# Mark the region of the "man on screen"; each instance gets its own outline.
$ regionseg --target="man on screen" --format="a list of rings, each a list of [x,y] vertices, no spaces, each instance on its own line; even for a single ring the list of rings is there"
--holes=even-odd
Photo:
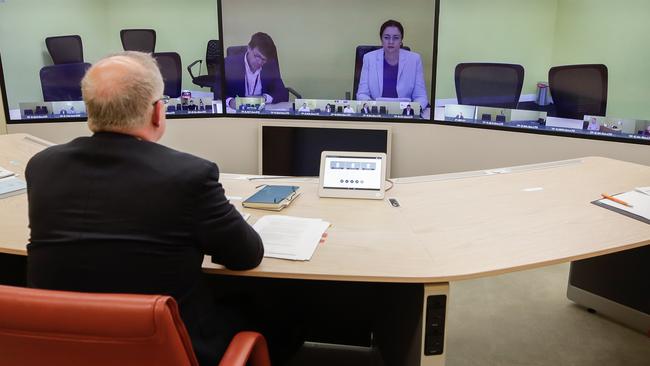
[[[410,104],[409,104],[402,110],[402,114],[408,116],[413,116],[414,114],[414,110],[412,108]]]
[[[224,61],[225,68],[226,102],[229,108],[235,109],[235,97],[263,96],[266,104],[272,104],[289,101],[288,92],[281,78],[277,58],[277,49],[271,37],[265,33],[260,32],[253,34],[247,47],[246,52],[226,57]]]

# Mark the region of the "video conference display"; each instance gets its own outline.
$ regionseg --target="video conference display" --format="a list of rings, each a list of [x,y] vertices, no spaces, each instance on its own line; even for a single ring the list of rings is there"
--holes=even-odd
[[[158,62],[165,81],[166,109],[169,116],[211,116],[223,114],[298,116],[306,118],[430,120],[430,110],[434,6],[433,0],[407,0],[403,7],[390,9],[391,2],[382,0],[369,7],[365,3],[350,4],[337,0],[325,6],[317,0],[305,0],[298,9],[294,1],[280,0],[271,4],[258,0],[243,3],[235,0],[197,0],[185,11],[179,11],[177,2],[167,0],[157,1],[155,16],[151,14],[150,1],[91,0],[79,5],[73,0],[55,0],[44,6],[34,0],[0,3],[0,23],[3,31],[0,37],[0,47],[9,122],[85,119],[86,115],[79,84],[86,70],[103,56],[124,50],[139,50],[152,53]],[[10,35],[28,15],[31,31]],[[304,17],[295,15],[305,11],[311,20],[304,25]],[[348,11],[341,13],[336,1]],[[415,6],[422,10],[415,13],[409,10]],[[320,9],[317,13],[306,9]]]
[[[165,95],[170,97],[166,107],[168,116],[215,117],[222,116],[346,120],[429,122],[645,143],[650,139],[650,65],[647,61],[644,35],[650,34],[650,26],[643,15],[650,13],[650,2],[623,0],[616,5],[606,0],[502,0],[488,4],[481,0],[404,0],[398,4],[387,0],[355,2],[306,0],[299,3],[288,0],[273,1],[195,0],[188,9],[179,11],[177,1],[159,0],[153,17],[150,2],[119,0],[57,0],[45,3],[34,0],[0,2],[0,59],[8,123],[83,120],[87,118],[78,83],[86,70],[103,56],[126,49],[148,50],[157,58],[165,79]],[[636,27],[618,27],[610,20],[619,18]],[[23,26],[28,16],[30,27]]]
[[[81,2],[74,0],[57,0],[49,1],[25,0],[0,2],[0,57],[8,123],[84,120],[87,116],[81,93],[80,81],[89,67],[104,56],[126,50],[137,50],[151,53],[158,62],[165,84],[164,94],[170,98],[165,106],[169,116],[214,116],[224,112],[219,93],[215,93],[221,70],[216,66],[221,58],[217,0],[195,0],[185,9],[179,9],[178,1],[162,0],[154,2],[139,0],[89,0]]]
[[[436,91],[435,98],[435,120],[454,125],[507,128],[511,130],[529,131],[650,143],[650,71],[646,50],[642,46],[650,29],[645,19],[650,12],[650,2],[626,0],[616,3],[604,0],[560,0],[498,1],[487,4],[480,0],[440,0]],[[637,27],[618,27],[614,19],[625,19],[626,24],[637,24]],[[469,13],[468,8],[482,9]]]
[[[391,1],[383,0],[358,2],[306,0],[299,3],[288,0],[274,1],[271,7],[267,1],[255,0],[246,1],[224,0],[222,4],[225,59],[224,96],[227,114],[245,114],[353,119],[429,120],[432,77],[435,6],[434,0],[403,0],[398,7]]]

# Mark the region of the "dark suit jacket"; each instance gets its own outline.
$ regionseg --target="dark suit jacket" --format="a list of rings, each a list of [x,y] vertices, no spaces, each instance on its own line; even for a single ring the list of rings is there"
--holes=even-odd
[[[405,115],[414,115],[414,111],[412,108],[410,111],[405,108],[405,109],[402,110],[402,114]]]
[[[244,97],[246,92],[245,87],[245,66],[244,62],[245,52],[244,53],[226,57],[224,61],[225,69],[226,95],[227,98],[239,96]],[[260,75],[260,79],[262,86],[262,93],[270,95],[273,99],[273,103],[283,102],[287,102],[289,98],[288,92],[281,78],[279,67],[277,61],[273,60],[269,60],[262,68]]]
[[[218,316],[212,296],[202,277],[201,266],[204,254],[212,255],[214,260],[232,269],[248,269],[259,265],[263,255],[262,240],[228,201],[218,180],[218,169],[215,163],[126,135],[113,133],[98,133],[91,137],[82,137],[62,145],[51,147],[35,155],[26,167],[31,235],[28,251],[28,285],[32,287],[73,291],[166,294],[173,296],[178,302],[182,317],[191,337],[194,349],[202,365],[215,365],[227,346],[230,336]]]

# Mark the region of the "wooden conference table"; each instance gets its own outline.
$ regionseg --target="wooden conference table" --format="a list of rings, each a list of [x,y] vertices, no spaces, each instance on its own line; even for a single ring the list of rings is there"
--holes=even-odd
[[[375,286],[377,295],[362,306],[372,307],[373,340],[387,365],[444,365],[444,334],[449,282],[510,272],[602,255],[650,244],[650,225],[590,204],[604,192],[614,194],[650,183],[650,167],[599,157],[589,157],[567,161],[482,171],[397,179],[387,196],[397,198],[402,206],[394,208],[385,200],[322,199],[317,197],[317,183],[312,180],[248,180],[245,176],[225,174],[220,178],[233,204],[252,215],[251,221],[271,212],[243,209],[239,197],[247,197],[262,183],[301,185],[302,195],[280,214],[321,218],[332,223],[326,242],[320,245],[310,261],[302,262],[265,258],[259,268],[243,272],[231,272],[205,259],[203,268],[209,273],[242,277],[296,280],[317,283],[337,283],[330,290],[349,284],[358,284],[359,289]],[[0,252],[25,256],[29,232],[26,194],[0,199]],[[0,165],[22,175],[29,157],[47,146],[47,142],[24,134],[0,136]]]

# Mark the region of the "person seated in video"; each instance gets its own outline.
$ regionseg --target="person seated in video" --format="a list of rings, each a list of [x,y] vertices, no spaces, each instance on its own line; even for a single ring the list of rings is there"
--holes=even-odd
[[[310,112],[310,108],[308,107],[306,103],[303,103],[301,107],[300,107],[298,111],[301,112]]]
[[[422,62],[419,54],[401,48],[404,35],[404,28],[400,22],[393,20],[388,20],[381,25],[379,34],[382,45],[381,49],[369,52],[364,55],[362,68],[356,98],[360,100],[376,100],[380,98],[407,98],[414,102],[418,102],[425,109],[428,105],[428,98],[424,79]]]
[[[402,111],[402,113],[403,115],[412,116],[414,115],[414,111],[409,103]]]
[[[242,97],[259,96],[264,97],[265,103],[270,104],[288,101],[288,92],[281,78],[277,60],[277,49],[271,37],[265,33],[259,32],[252,35],[245,53],[226,57],[224,61],[227,104],[231,109],[235,109],[235,97]]]

